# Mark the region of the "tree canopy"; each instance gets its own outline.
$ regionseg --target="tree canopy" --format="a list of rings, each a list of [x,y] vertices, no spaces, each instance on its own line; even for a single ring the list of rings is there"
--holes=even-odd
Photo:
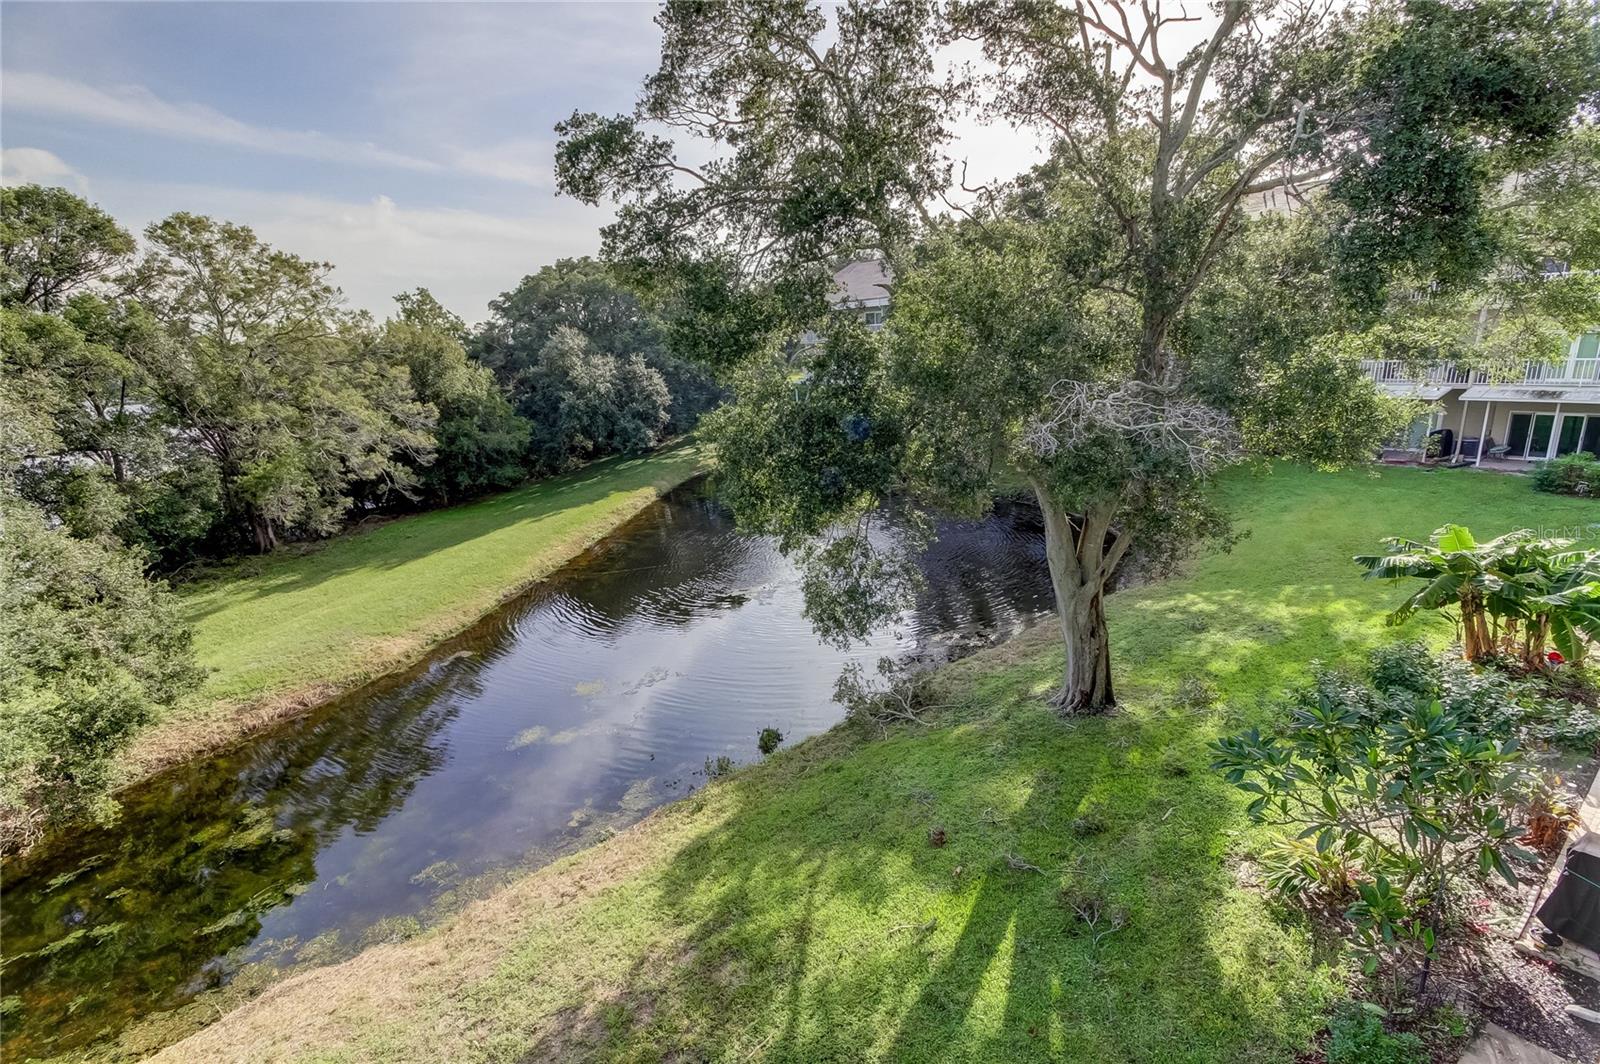
[[[949,4],[845,4],[829,13],[802,3],[667,4],[659,16],[663,55],[632,116],[574,115],[559,126],[558,182],[577,198],[618,200],[617,221],[603,231],[605,254],[622,268],[650,273],[680,318],[681,349],[729,373],[737,403],[715,422],[727,492],[747,525],[783,534],[793,546],[824,533],[835,541],[809,557],[837,572],[814,586],[871,590],[882,567],[861,524],[891,491],[945,505],[980,506],[1002,473],[1021,472],[1042,505],[1066,653],[1061,704],[1092,711],[1113,701],[1102,602],[1124,558],[1157,568],[1228,527],[1203,490],[1212,471],[1253,453],[1340,462],[1370,451],[1409,411],[1388,402],[1358,372],[1364,347],[1344,337],[1369,332],[1404,292],[1478,298],[1493,271],[1541,244],[1524,220],[1492,207],[1509,176],[1553,165],[1600,85],[1592,12],[1587,5],[1232,3],[1216,5],[1193,47],[1174,47],[1174,25],[1195,20],[1157,8],[979,0]],[[957,122],[972,114],[1037,132],[1050,144],[1050,161],[1016,181],[949,202],[954,166],[946,151]],[[884,255],[897,273],[889,328],[870,336],[827,303],[826,275],[843,257]],[[785,342],[809,326],[825,336],[792,386],[774,365]],[[1293,223],[1253,218],[1252,199],[1274,189],[1313,205]],[[942,50],[959,40],[977,41],[985,63],[945,75]],[[857,624],[896,603],[844,610]],[[1307,302],[1277,294],[1286,273]]]

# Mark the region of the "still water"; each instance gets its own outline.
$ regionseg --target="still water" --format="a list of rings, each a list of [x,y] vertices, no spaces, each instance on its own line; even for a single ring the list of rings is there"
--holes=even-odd
[[[830,694],[845,662],[901,653],[940,653],[953,642],[1003,638],[1052,607],[1037,510],[1003,501],[986,521],[943,523],[923,562],[928,587],[914,610],[847,653],[821,644],[803,617],[797,573],[768,540],[736,533],[726,512],[697,484],[679,489],[536,589],[441,648],[419,667],[353,694],[221,757],[171,773],[129,796],[115,829],[83,831],[6,875],[0,907],[6,1059],[48,1055],[115,1035],[138,1019],[181,1006],[205,990],[266,965],[324,962],[414,929],[509,877],[591,842],[704,783],[706,759],[757,760],[757,732],[775,726],[789,743],[828,728],[842,715]]]

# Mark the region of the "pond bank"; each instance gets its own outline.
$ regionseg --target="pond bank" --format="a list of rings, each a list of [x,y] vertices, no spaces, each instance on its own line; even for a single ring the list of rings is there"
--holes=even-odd
[[[210,674],[196,695],[176,712],[143,731],[126,754],[118,776],[125,785],[211,753],[414,662],[432,648],[531,586],[633,517],[671,489],[707,470],[706,448],[689,442],[639,458],[611,459],[478,501],[390,521],[370,530],[348,533],[308,550],[242,561],[179,591],[185,618],[194,628],[197,658]]]
[[[741,534],[704,483],[684,484],[531,589],[404,670],[229,749],[123,792],[120,821],[108,828],[74,830],[8,876],[0,893],[9,1009],[1,1053],[19,1058],[59,1054],[118,1037],[132,1025],[158,1026],[208,988],[238,989],[295,969],[343,960],[363,947],[428,927],[518,876],[612,834],[658,805],[699,788],[713,767],[758,758],[758,734],[771,727],[792,742],[825,730],[842,716],[830,695],[842,670],[887,656],[940,656],[975,642],[994,642],[1052,611],[1038,511],[1004,502],[981,521],[937,521],[937,543],[916,558],[926,581],[912,608],[849,650],[820,643],[804,617],[799,573],[768,538]],[[886,513],[878,531],[893,538],[904,525]]]
[[[1490,535],[1523,525],[1593,521],[1594,502],[1535,497],[1521,481],[1384,469],[1331,475],[1281,469],[1225,478],[1221,493],[1249,535],[1231,553],[1200,558],[1183,577],[1117,594],[1108,606],[1121,708],[1111,716],[1063,722],[1044,702],[1061,662],[1048,625],[945,669],[934,726],[898,728],[882,741],[839,727],[659,811],[612,839],[518,880],[429,932],[287,980],[156,1058],[160,1060],[447,1060],[695,1058],[797,1060],[1293,1060],[1321,1027],[1349,969],[1344,954],[1241,880],[1238,867],[1260,835],[1242,816],[1242,798],[1209,770],[1208,741],[1264,719],[1268,700],[1307,676],[1310,662],[1345,660],[1398,635],[1443,640],[1446,626],[1426,620],[1395,633],[1382,625],[1396,590],[1361,578],[1348,559],[1390,534],[1420,536],[1450,520]],[[1086,928],[1081,911],[1105,916]]]

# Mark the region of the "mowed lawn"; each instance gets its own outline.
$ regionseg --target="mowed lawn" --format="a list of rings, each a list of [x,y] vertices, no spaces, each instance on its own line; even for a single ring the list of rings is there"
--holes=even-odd
[[[610,460],[471,504],[414,515],[342,536],[312,550],[246,560],[180,592],[183,614],[193,627],[197,657],[210,674],[186,710],[158,726],[140,744],[146,757],[156,748],[176,747],[228,729],[229,718],[253,707],[307,704],[403,665],[581,552],[661,495],[703,468],[704,448],[690,444],[640,458]]]
[[[1106,718],[1063,721],[1043,703],[1061,663],[1048,626],[944,670],[935,724],[899,728],[884,740],[838,728],[712,785],[599,846],[531,875],[423,936],[295,977],[166,1053],[163,1060],[440,1061],[594,1060],[1291,1062],[1321,1027],[1350,967],[1343,952],[1251,885],[1248,859],[1265,841],[1242,817],[1242,799],[1208,770],[1207,741],[1270,716],[1272,698],[1307,675],[1311,660],[1348,661],[1384,638],[1448,636],[1438,619],[1389,631],[1381,620],[1397,589],[1361,578],[1349,559],[1392,532],[1421,536],[1448,520],[1467,523],[1482,537],[1520,526],[1568,527],[1600,520],[1600,503],[1535,495],[1525,479],[1461,471],[1374,470],[1327,474],[1285,468],[1230,476],[1220,487],[1249,536],[1230,553],[1199,558],[1182,577],[1116,595],[1110,605],[1122,708]],[[1189,676],[1213,687],[1215,702],[1175,699],[1171,693]]]

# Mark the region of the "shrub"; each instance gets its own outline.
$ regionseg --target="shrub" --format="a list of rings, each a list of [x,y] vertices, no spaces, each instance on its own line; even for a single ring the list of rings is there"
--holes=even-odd
[[[90,812],[106,817],[116,808],[108,797],[112,761],[137,729],[196,685],[202,674],[195,664],[188,634],[166,589],[145,579],[135,553],[70,536],[64,528],[50,528],[41,512],[18,499],[0,493],[0,847],[31,842],[49,818],[64,818]]]
[[[1262,880],[1271,889],[1282,895],[1293,897],[1319,891],[1333,898],[1347,897],[1352,890],[1352,862],[1339,846],[1320,850],[1308,839],[1289,839],[1271,849],[1262,860]]]
[[[1538,491],[1581,496],[1592,496],[1600,494],[1600,460],[1585,452],[1580,451],[1537,464],[1532,475],[1533,488]]]
[[[1441,917],[1461,882],[1495,873],[1516,884],[1513,862],[1534,860],[1514,842],[1523,832],[1513,821],[1533,789],[1521,749],[1506,718],[1469,699],[1447,705],[1431,688],[1427,671],[1401,668],[1407,652],[1388,651],[1374,665],[1392,686],[1387,690],[1327,671],[1288,705],[1288,719],[1272,734],[1254,730],[1216,742],[1214,768],[1252,797],[1246,811],[1253,821],[1287,827],[1312,844],[1314,864],[1287,862],[1273,884],[1290,895],[1327,885],[1331,871],[1320,860],[1350,861],[1357,900],[1346,910],[1371,973],[1383,955],[1396,962],[1412,954],[1423,958],[1423,986]]]
[[[714,758],[709,756],[705,760],[703,769],[708,781],[724,778],[732,774],[736,767],[735,763],[732,758],[727,755],[718,755]]]
[[[1600,739],[1600,716],[1580,701],[1586,678],[1581,670],[1565,669],[1558,675],[1516,675],[1497,668],[1476,667],[1452,655],[1436,655],[1419,643],[1400,643],[1376,649],[1371,655],[1369,673],[1372,688],[1379,696],[1438,699],[1452,715],[1477,733],[1495,739],[1515,739],[1522,743],[1559,743],[1590,748]],[[1363,699],[1360,684],[1324,675],[1318,682],[1344,686],[1344,697]]]
[[[764,755],[769,755],[775,751],[782,742],[784,737],[781,731],[772,727],[764,727],[758,735],[758,749]]]
[[[1330,1025],[1331,1036],[1326,1056],[1327,1064],[1425,1064],[1427,1058],[1421,1040],[1412,1033],[1391,1034],[1385,1030],[1378,1016],[1361,1007],[1352,1007],[1340,1013]]]

